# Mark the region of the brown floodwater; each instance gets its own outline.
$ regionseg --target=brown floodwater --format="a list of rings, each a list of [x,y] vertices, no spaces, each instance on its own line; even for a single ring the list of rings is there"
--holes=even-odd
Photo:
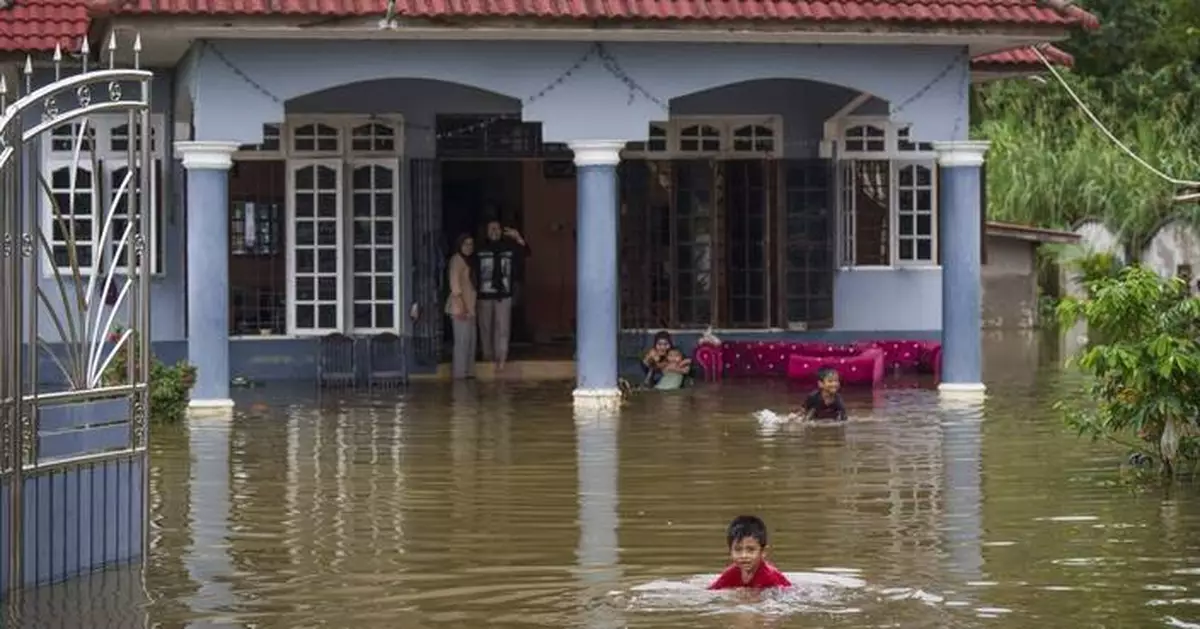
[[[753,413],[759,409],[786,410],[805,391],[782,382],[731,381],[676,393],[641,393],[617,414],[575,414],[568,383],[415,384],[406,391],[317,396],[303,389],[271,387],[242,391],[234,420],[159,428],[152,437],[153,549],[145,567],[116,570],[26,594],[11,625],[22,627],[470,628],[475,627],[633,628],[870,627],[931,628],[1200,627],[1200,503],[1193,486],[1149,486],[1128,483],[1120,452],[1078,440],[1063,428],[1051,405],[1074,390],[1076,379],[1057,367],[1057,352],[1029,336],[990,337],[986,347],[989,396],[984,405],[946,404],[926,382],[899,381],[880,391],[847,393],[853,421],[841,428],[762,430]],[[724,526],[738,513],[759,513],[770,526],[773,561],[797,583],[791,592],[760,596],[710,595],[701,586],[725,565]]]

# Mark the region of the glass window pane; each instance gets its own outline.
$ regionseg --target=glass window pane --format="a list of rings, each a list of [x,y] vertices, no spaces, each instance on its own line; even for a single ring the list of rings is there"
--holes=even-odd
[[[355,304],[353,308],[353,321],[354,327],[362,329],[374,327],[372,320],[372,306],[369,304]]]
[[[322,248],[317,251],[318,261],[318,272],[326,274],[337,273],[337,254],[336,249],[330,248]]]
[[[394,327],[394,306],[390,304],[377,304],[375,307],[375,327],[385,329]]]
[[[355,300],[370,300],[372,297],[372,284],[369,278],[359,276],[354,278],[353,283],[353,295]]]
[[[923,238],[918,240],[917,239],[916,254],[916,259],[922,261],[933,261],[932,245],[933,241],[930,239]]]
[[[337,305],[320,305],[318,308],[318,324],[321,329],[333,329],[337,327],[337,321],[336,317],[337,309]]]
[[[319,300],[324,301],[334,301],[338,299],[337,290],[337,279],[334,277],[320,277],[317,281],[318,285],[317,294]]]
[[[302,329],[311,329],[315,327],[315,308],[311,305],[296,305],[296,327]]]

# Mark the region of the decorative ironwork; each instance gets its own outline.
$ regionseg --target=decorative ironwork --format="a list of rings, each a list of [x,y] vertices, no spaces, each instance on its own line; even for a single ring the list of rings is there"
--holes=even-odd
[[[53,83],[35,86],[34,62],[28,57],[23,65],[23,90],[13,88],[0,76],[0,292],[0,353],[6,360],[0,372],[0,484],[7,493],[9,508],[1,528],[8,551],[0,560],[0,587],[20,587],[32,576],[37,582],[68,576],[55,571],[89,571],[115,553],[95,551],[95,565],[22,568],[23,556],[38,557],[25,546],[23,510],[40,499],[40,483],[24,483],[27,478],[92,470],[94,480],[110,473],[121,479],[118,491],[131,492],[130,504],[145,504],[145,464],[140,478],[119,471],[118,461],[145,456],[149,401],[147,380],[150,361],[149,333],[149,269],[144,255],[154,202],[150,183],[151,165],[150,116],[151,72],[140,68],[140,37],[132,43],[132,68],[117,68],[119,44],[115,34],[108,40],[108,67],[93,67],[86,37],[78,48],[78,67],[68,69],[61,46],[52,55]],[[128,149],[123,178],[109,182],[96,163],[95,117],[121,116],[128,120]],[[51,526],[90,527],[51,508]],[[54,147],[54,162],[44,164],[41,153],[27,150],[41,141]],[[146,548],[145,510],[132,526]],[[112,426],[127,422],[130,436],[120,440]],[[118,375],[113,364],[123,356],[128,366]]]
[[[414,322],[414,357],[416,365],[428,368],[437,368],[443,349],[443,318],[445,272],[448,248],[443,243],[442,229],[440,168],[437,161],[420,159],[411,161],[410,188],[412,204],[414,267],[414,302],[410,307],[410,316]]]
[[[36,459],[36,440],[34,432],[34,424],[29,415],[25,414],[20,416],[20,437],[21,451],[19,460],[22,466],[31,465],[35,463]]]

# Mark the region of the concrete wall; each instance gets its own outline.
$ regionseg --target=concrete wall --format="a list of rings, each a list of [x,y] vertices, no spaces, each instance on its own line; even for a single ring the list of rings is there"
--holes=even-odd
[[[1194,226],[1182,220],[1174,220],[1166,223],[1159,228],[1141,253],[1141,261],[1163,278],[1174,278],[1182,267],[1190,268],[1193,290],[1195,287],[1195,280],[1200,274],[1200,234]]]
[[[982,268],[983,296],[983,326],[990,329],[1025,329],[1034,327],[1038,324],[1037,253],[1036,243],[1025,240],[992,236],[986,238],[987,261]]]

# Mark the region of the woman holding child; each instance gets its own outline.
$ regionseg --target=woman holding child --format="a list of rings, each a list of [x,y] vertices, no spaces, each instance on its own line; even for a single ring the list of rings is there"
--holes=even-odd
[[[660,331],[654,335],[654,344],[643,357],[642,366],[645,375],[644,386],[662,390],[672,390],[682,388],[691,376],[692,365],[690,360],[685,357],[680,349],[674,346],[671,335],[666,331]]]

